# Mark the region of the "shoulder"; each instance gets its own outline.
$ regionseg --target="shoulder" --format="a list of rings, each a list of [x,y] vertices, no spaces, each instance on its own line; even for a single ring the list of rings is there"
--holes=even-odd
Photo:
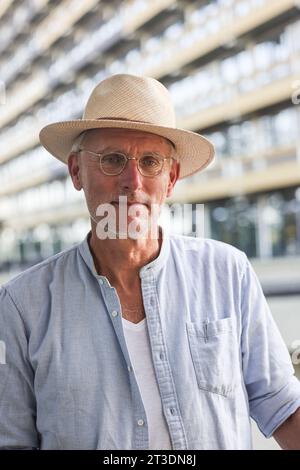
[[[52,279],[60,275],[62,276],[68,265],[72,266],[74,264],[78,250],[78,244],[74,246],[48,258],[41,262],[22,272],[2,285],[0,289],[0,302],[1,300],[1,295],[4,296],[4,293],[8,294],[15,304],[18,304],[18,299],[22,300],[26,298],[30,299],[30,295],[33,298],[42,297],[44,291],[50,284]]]

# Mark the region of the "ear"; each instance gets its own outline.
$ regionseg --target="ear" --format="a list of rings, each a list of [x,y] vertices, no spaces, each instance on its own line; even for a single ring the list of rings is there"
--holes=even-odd
[[[167,191],[167,197],[170,197],[173,191],[173,189],[179,177],[180,168],[180,164],[176,161],[173,161],[172,166],[170,170],[169,177],[169,181]]]
[[[80,172],[79,155],[76,153],[71,152],[68,158],[68,170],[72,180],[74,186],[76,190],[80,191],[82,189],[82,185],[80,177]]]

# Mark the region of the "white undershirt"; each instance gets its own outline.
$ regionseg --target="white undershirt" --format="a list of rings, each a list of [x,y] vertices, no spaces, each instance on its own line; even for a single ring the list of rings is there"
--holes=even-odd
[[[146,318],[136,324],[122,318],[124,334],[132,365],[142,398],[147,418],[149,435],[149,449],[172,449],[170,438],[165,418],[163,414],[162,406],[156,378],[153,365],[149,337],[146,322]]]

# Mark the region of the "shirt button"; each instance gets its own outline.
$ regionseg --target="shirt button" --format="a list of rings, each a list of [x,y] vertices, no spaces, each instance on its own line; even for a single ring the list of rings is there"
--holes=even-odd
[[[170,408],[170,412],[173,416],[175,413],[175,409],[174,408]]]
[[[133,370],[132,366],[130,365],[128,365],[128,371],[132,372]]]
[[[162,361],[164,358],[163,352],[162,354],[161,352],[159,356]]]
[[[139,426],[143,426],[144,424],[144,420],[140,419],[137,421],[137,423]]]
[[[118,312],[114,310],[114,311],[111,312],[111,314],[114,318],[115,317],[118,315]]]
[[[100,279],[99,282],[102,286],[104,282],[103,279]]]

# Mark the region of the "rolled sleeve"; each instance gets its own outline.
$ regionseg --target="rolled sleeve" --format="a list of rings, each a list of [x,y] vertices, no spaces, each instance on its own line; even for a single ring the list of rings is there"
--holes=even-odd
[[[36,412],[36,406],[33,383],[34,379],[34,374],[28,358],[28,343],[25,326],[16,303],[6,289],[2,288],[0,291],[0,336],[5,354],[2,354],[0,366],[0,449],[11,449],[38,448],[38,435],[35,424]]]
[[[267,437],[271,436],[279,425],[283,423],[300,405],[300,383],[294,375],[294,369],[287,349],[273,318],[256,275],[248,260],[247,260],[242,282],[242,313],[242,362],[244,378],[249,400],[250,414],[257,424],[262,433]]]

